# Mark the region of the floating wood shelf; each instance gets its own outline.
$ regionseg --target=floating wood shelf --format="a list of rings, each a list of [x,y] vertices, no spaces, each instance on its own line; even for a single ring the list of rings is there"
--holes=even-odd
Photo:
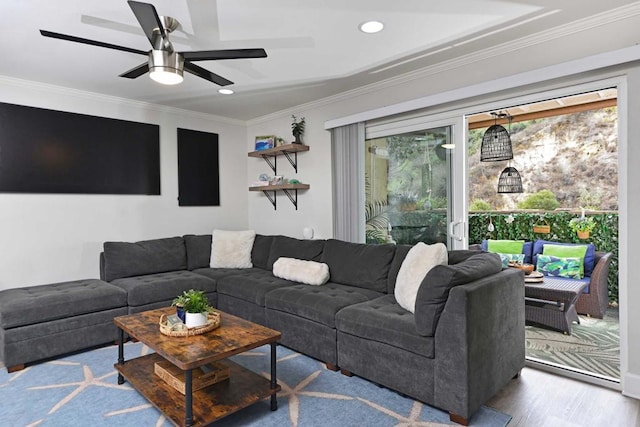
[[[297,173],[297,153],[300,152],[309,151],[309,146],[301,144],[288,144],[268,149],[250,152],[248,154],[249,157],[263,158],[271,168],[276,176],[277,174],[277,156],[284,155]],[[290,155],[292,152],[295,158],[292,159]],[[271,160],[273,157],[273,163]]]
[[[280,185],[259,186],[249,187],[249,191],[262,191],[272,204],[274,208],[274,210],[277,209],[276,201],[276,197],[277,191],[283,191],[287,195],[297,211],[297,207],[298,190],[306,190],[310,188],[310,185],[306,184],[282,184]]]
[[[263,150],[255,151],[247,153],[249,157],[263,158],[271,168],[276,176],[277,174],[277,156],[284,155],[297,173],[297,152],[309,151],[309,146],[301,144],[292,144],[294,143]],[[311,187],[307,184],[282,184],[280,185],[274,185],[249,187],[249,191],[262,191],[272,204],[277,211],[276,198],[277,191],[282,191],[287,195],[297,211],[298,190],[306,190]],[[292,160],[291,152],[294,156]]]

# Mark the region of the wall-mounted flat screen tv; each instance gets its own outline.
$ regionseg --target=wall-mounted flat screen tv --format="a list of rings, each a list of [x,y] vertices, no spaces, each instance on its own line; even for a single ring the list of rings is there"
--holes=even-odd
[[[4,103],[0,103],[0,192],[27,193],[135,194],[160,195],[159,126],[135,122]]]

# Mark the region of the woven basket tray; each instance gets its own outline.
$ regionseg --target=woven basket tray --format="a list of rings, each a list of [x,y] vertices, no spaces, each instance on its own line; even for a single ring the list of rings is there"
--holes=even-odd
[[[207,324],[197,327],[187,328],[185,324],[169,325],[165,314],[162,314],[159,321],[160,332],[165,335],[176,337],[182,337],[198,335],[208,332],[219,327],[221,323],[221,317],[219,312],[214,312],[212,313],[208,313]]]

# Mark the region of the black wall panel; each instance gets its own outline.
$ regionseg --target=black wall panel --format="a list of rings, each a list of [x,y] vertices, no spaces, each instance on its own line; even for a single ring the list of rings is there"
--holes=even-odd
[[[10,104],[0,103],[0,192],[35,193],[131,194],[160,195],[159,126],[148,124]]]
[[[179,190],[179,206],[220,206],[219,180],[219,157],[218,134],[178,128],[178,168]]]

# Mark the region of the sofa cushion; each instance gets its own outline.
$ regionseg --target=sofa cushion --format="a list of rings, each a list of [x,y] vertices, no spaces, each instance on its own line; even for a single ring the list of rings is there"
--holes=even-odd
[[[493,240],[491,239],[487,241],[487,251],[495,253],[523,253],[524,240]]]
[[[582,259],[578,257],[556,257],[551,255],[539,254],[538,253],[537,260],[536,270],[546,276],[552,276],[576,279],[580,279],[584,276],[581,273]]]
[[[220,268],[215,268],[206,267],[193,270],[194,273],[205,276],[214,280],[217,282],[220,279],[232,275],[244,274],[248,271],[254,270],[252,269],[242,269]]]
[[[385,244],[375,245],[354,243],[331,239],[326,241],[322,261],[328,265],[331,277],[331,282],[360,287],[386,293],[389,270],[395,254],[395,244]]]
[[[274,262],[281,257],[285,257],[322,262],[323,251],[325,244],[325,240],[302,240],[284,236],[273,236],[273,241],[270,252],[267,267],[268,270],[272,270]]]
[[[395,286],[398,274],[404,259],[413,245],[401,244],[396,246],[396,248],[392,262],[390,266],[387,284],[387,293],[392,294],[394,293]]]
[[[253,266],[259,268],[267,270],[269,269],[269,259],[271,247],[273,243],[275,236],[268,236],[264,235],[256,234],[251,254],[251,257]]]
[[[263,307],[265,306],[265,294],[275,289],[283,287],[296,285],[298,283],[275,277],[269,270],[255,269],[244,270],[242,274],[223,277],[218,280],[217,289],[218,294],[223,294]]]
[[[398,274],[394,292],[395,298],[399,305],[409,312],[414,313],[415,309],[415,302],[418,290],[423,279],[430,270],[437,265],[447,265],[448,259],[448,254],[446,246],[441,243],[437,243],[429,245],[419,241],[409,252],[405,258]]]
[[[187,259],[184,241],[182,237],[174,237],[135,242],[104,242],[105,280],[110,281],[121,278],[178,270],[185,270],[187,266]]]
[[[414,315],[399,306],[392,295],[386,295],[369,301],[345,307],[336,314],[336,330],[361,338],[383,343],[429,358],[434,358],[434,337],[422,337],[416,333],[415,320]]]
[[[575,245],[577,246],[561,245],[545,244],[543,250],[542,254],[559,258],[578,258],[578,276],[573,278],[580,278],[584,277],[584,260],[586,255],[587,247],[586,245]],[[537,266],[540,262],[540,254],[538,254]]]
[[[117,279],[111,283],[127,291],[128,306],[139,306],[159,302],[172,300],[186,290],[192,289],[199,290],[209,293],[216,291],[216,281],[210,278],[185,270],[175,271]]]
[[[90,313],[123,307],[127,306],[127,295],[125,291],[115,286],[97,279],[88,279],[73,281],[19,288],[7,289],[0,292],[0,327],[5,329],[50,321]]]
[[[466,260],[454,265],[438,265],[429,271],[420,285],[415,305],[415,311],[416,331],[422,336],[433,336],[439,319],[447,300],[451,288],[462,284],[466,284],[501,271],[502,267],[499,255],[490,253],[482,253],[471,256]]]
[[[209,267],[211,254],[211,242],[212,236],[210,235],[187,235],[183,236],[185,244],[187,256],[187,270],[193,270],[200,268]]]
[[[265,305],[269,310],[277,310],[325,325],[331,328],[335,328],[335,315],[341,309],[347,306],[376,298],[382,295],[381,292],[330,282],[322,286],[310,286],[299,284],[274,290],[266,294]]]
[[[413,245],[404,244],[396,245],[396,251],[389,272],[389,277],[387,287],[387,293],[393,294],[398,273],[404,260],[404,259]],[[472,256],[483,252],[480,250],[450,250],[448,253],[448,264],[451,265],[461,262]]]
[[[302,260],[291,258],[281,257],[273,264],[273,275],[284,279],[315,286],[322,285],[328,281],[329,277],[329,269],[327,264],[313,261]]]
[[[466,260],[472,256],[483,253],[481,250],[449,250],[448,253],[448,264],[453,265],[457,264]]]
[[[586,254],[584,258],[584,276],[591,276],[592,273],[595,266],[595,246],[592,244],[579,244],[558,242],[541,240],[536,240],[533,245],[533,257],[532,264],[537,265],[537,255],[543,253],[544,253],[544,245],[547,244],[557,245],[576,246],[587,246]]]
[[[250,268],[253,266],[251,260],[251,254],[255,237],[255,231],[251,230],[236,231],[220,230],[214,230],[212,236],[211,262],[209,267],[216,268]]]
[[[522,252],[525,256],[524,263],[531,264],[533,263],[533,242],[527,241],[525,241],[523,245]],[[484,239],[486,240],[482,240],[481,245],[481,249],[486,252],[489,252],[488,247],[488,240]]]
[[[510,254],[496,253],[500,256],[502,264],[502,268],[505,269],[509,267],[509,262],[514,262],[520,264],[524,264],[525,255],[521,253],[515,254]]]

